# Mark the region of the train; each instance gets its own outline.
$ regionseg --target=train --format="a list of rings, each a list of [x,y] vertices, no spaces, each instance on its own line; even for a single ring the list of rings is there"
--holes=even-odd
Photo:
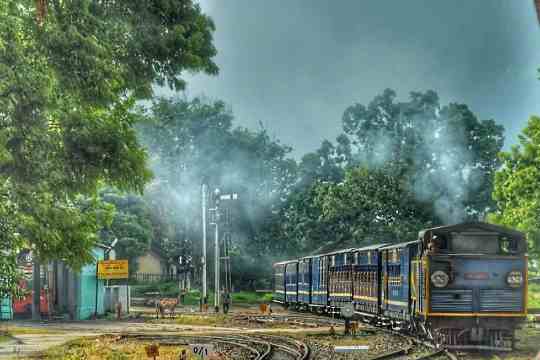
[[[417,239],[407,242],[375,244],[359,248],[352,248],[280,262],[273,264],[273,302],[301,310],[323,313],[339,314],[344,307],[353,308],[355,318],[372,324],[401,330],[426,339],[437,345],[448,349],[463,350],[512,351],[515,344],[515,330],[522,326],[527,316],[527,243],[523,233],[500,226],[482,222],[470,222],[431,228],[420,231]]]

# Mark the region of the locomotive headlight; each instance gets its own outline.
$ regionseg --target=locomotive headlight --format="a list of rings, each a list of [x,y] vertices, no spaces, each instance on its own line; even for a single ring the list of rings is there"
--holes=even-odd
[[[512,287],[518,287],[522,285],[523,283],[523,276],[522,272],[518,271],[512,271],[508,273],[507,278],[507,284]]]
[[[446,287],[448,285],[449,281],[449,275],[445,272],[440,270],[436,270],[431,276],[431,281],[435,287],[440,288]]]

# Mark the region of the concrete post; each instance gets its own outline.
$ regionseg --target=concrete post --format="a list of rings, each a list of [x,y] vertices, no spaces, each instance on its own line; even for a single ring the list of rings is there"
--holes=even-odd
[[[41,281],[40,272],[40,265],[37,259],[34,257],[33,264],[33,273],[32,271],[33,278],[32,295],[33,293],[32,302],[32,320],[41,320],[40,307],[40,302],[41,288],[40,279]]]

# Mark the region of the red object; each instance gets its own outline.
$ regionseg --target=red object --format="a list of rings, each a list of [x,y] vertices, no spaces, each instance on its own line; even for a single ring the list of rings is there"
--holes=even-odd
[[[489,279],[489,274],[486,272],[473,272],[471,273],[465,273],[464,275],[465,279],[470,280],[485,280]]]
[[[31,292],[24,297],[20,299],[14,299],[13,304],[13,310],[14,314],[20,314],[31,313],[32,306],[33,292]],[[41,289],[40,300],[40,311],[43,315],[48,313],[48,306],[47,297],[44,289]],[[20,287],[24,289],[28,289],[27,282],[21,282]]]

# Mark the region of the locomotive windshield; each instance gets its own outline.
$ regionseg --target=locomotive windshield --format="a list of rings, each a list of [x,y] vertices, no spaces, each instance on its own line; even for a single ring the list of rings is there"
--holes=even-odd
[[[493,254],[497,254],[499,251],[499,243],[497,235],[487,234],[454,234],[452,237],[452,252],[459,253],[472,253]]]
[[[452,233],[451,236],[450,248],[442,249],[452,253],[467,254],[489,254],[498,255],[513,254],[519,251],[518,250],[517,241],[495,233],[481,233],[476,232],[472,233]]]

